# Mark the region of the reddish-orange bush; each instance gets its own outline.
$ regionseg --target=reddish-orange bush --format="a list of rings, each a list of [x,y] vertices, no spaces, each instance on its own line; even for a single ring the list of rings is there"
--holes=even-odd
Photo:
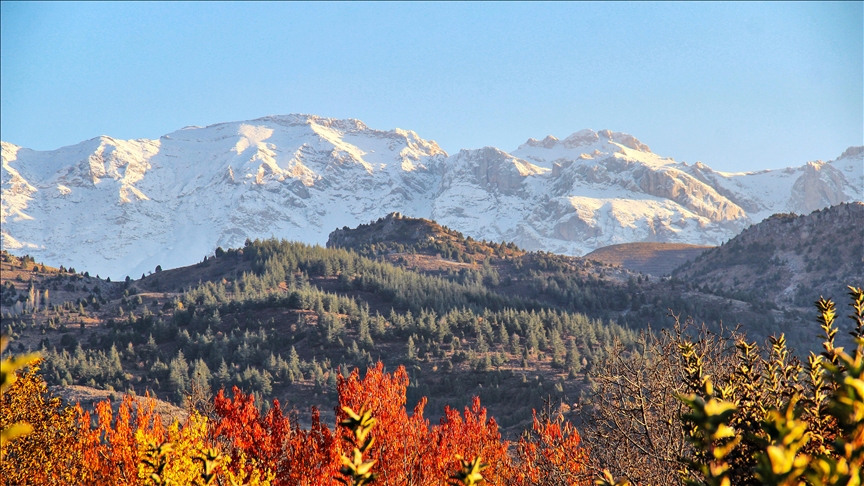
[[[547,415],[539,419],[535,411],[531,431],[524,434],[518,445],[518,457],[522,466],[520,473],[522,482],[526,484],[543,485],[563,485],[590,484],[590,479],[584,466],[588,459],[588,452],[581,444],[581,438],[572,424],[560,418],[552,421]]]
[[[160,417],[153,412],[154,404],[153,400],[142,400],[138,402],[126,394],[115,415],[109,402],[101,402],[96,405],[97,426],[91,429],[91,417],[89,412],[80,413],[78,421],[78,443],[82,449],[83,467],[80,481],[91,484],[139,484],[138,473],[145,438],[162,443],[166,434]],[[136,410],[134,420],[132,410]]]
[[[489,467],[482,475],[492,484],[508,484],[514,477],[513,463],[507,451],[509,445],[507,441],[502,442],[497,424],[493,418],[487,418],[487,410],[481,406],[479,397],[474,397],[472,407],[466,407],[461,417],[457,409],[445,407],[445,416],[441,419],[441,423],[433,429],[433,439],[435,446],[432,452],[432,457],[436,458],[437,466],[433,473],[436,478],[445,477],[460,467],[459,457],[471,458],[480,457]]]
[[[383,364],[379,363],[376,367],[368,369],[364,378],[360,380],[359,373],[356,369],[347,377],[340,376],[337,387],[340,407],[337,417],[337,423],[348,418],[341,407],[346,406],[354,410],[366,409],[379,421],[371,434],[377,442],[364,456],[365,460],[377,460],[375,470],[378,475],[378,481],[384,484],[423,484],[422,479],[427,473],[420,459],[429,451],[429,425],[423,414],[426,400],[422,399],[414,409],[413,413],[409,416],[406,409],[406,394],[408,383],[408,374],[401,365],[393,374],[383,373]],[[340,440],[340,452],[348,452],[347,444]]]
[[[307,485],[328,484],[338,469],[338,455],[333,434],[327,426],[321,423],[318,409],[312,409],[312,427],[308,431],[292,425],[288,417],[284,416],[278,400],[274,400],[273,408],[262,418],[252,395],[244,395],[236,386],[233,390],[233,399],[227,398],[221,389],[214,399],[215,411],[218,417],[211,425],[212,435],[217,438],[226,440],[231,448],[232,462],[228,465],[231,470],[237,472],[240,465],[239,457],[242,453],[250,462],[244,466],[248,473],[257,468],[263,473],[270,472],[275,473],[274,485]]]

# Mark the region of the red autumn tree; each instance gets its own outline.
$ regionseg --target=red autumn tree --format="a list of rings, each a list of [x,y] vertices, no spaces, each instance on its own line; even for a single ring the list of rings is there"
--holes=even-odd
[[[429,423],[422,415],[426,402],[425,398],[420,401],[409,416],[406,409],[406,393],[409,381],[405,368],[400,366],[393,374],[383,373],[383,364],[379,362],[374,368],[369,367],[364,378],[360,379],[357,368],[347,377],[339,376],[337,388],[339,399],[339,408],[337,412],[337,424],[348,417],[340,407],[346,406],[354,410],[366,409],[379,421],[371,434],[377,443],[364,455],[365,459],[378,461],[375,468],[379,481],[385,484],[422,484],[421,480],[426,474],[419,459],[429,451]],[[345,452],[349,450],[344,441],[340,444],[340,452]]]
[[[472,458],[480,457],[490,467],[482,474],[490,484],[509,484],[515,472],[511,457],[506,453],[510,443],[502,441],[495,418],[487,418],[487,410],[481,406],[479,397],[474,397],[471,408],[466,407],[461,417],[457,409],[445,407],[445,414],[438,426],[434,427],[432,435],[435,446],[432,456],[435,458],[436,466],[432,473],[433,478],[446,478],[461,466],[457,457]],[[436,481],[429,484],[438,484]]]
[[[590,476],[586,471],[585,465],[588,459],[588,452],[581,443],[581,438],[574,427],[560,416],[554,420],[544,414],[539,419],[535,410],[533,418],[532,430],[521,437],[518,446],[518,456],[521,466],[519,473],[521,483],[541,486],[574,485],[583,485],[592,484]]]
[[[246,458],[245,465],[247,475],[257,468],[265,477],[269,471],[276,474],[273,485],[307,485],[328,484],[336,472],[338,463],[333,434],[327,426],[321,423],[318,409],[312,408],[312,427],[307,431],[291,424],[290,419],[283,414],[278,400],[274,400],[272,408],[263,418],[254,403],[254,396],[244,394],[235,386],[232,391],[233,399],[225,396],[224,390],[220,390],[214,399],[215,412],[218,418],[212,422],[212,437],[228,442],[232,459],[228,469],[239,467],[244,461],[238,460],[243,454]],[[236,474],[241,471],[232,469]]]

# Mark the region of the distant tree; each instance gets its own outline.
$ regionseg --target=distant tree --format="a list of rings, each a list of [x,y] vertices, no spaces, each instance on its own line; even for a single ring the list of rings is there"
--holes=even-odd
[[[162,268],[161,265],[157,265],[155,269],[156,274],[157,273],[162,272]]]
[[[213,377],[215,384],[220,387],[224,387],[230,380],[231,377],[229,369],[224,359],[222,357],[219,368]]]
[[[369,347],[374,346],[374,342],[371,337],[368,318],[364,315],[361,319],[359,325],[358,334],[361,342],[364,346]]]
[[[571,376],[581,371],[581,358],[574,338],[568,338],[568,345],[565,362],[567,370]]]
[[[189,366],[181,349],[175,358],[172,359],[169,365],[169,375],[168,377],[171,388],[177,394],[178,398],[182,399],[187,391],[189,379]]]
[[[417,357],[417,351],[413,337],[414,336],[409,336],[407,343],[407,347],[406,358],[409,362],[415,361]]]

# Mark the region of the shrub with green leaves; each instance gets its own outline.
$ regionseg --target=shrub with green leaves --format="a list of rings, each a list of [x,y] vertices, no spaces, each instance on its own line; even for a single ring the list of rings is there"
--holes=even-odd
[[[850,287],[853,350],[847,350],[837,344],[836,310],[833,301],[820,298],[816,305],[823,336],[823,353],[810,353],[805,365],[788,350],[784,335],[771,338],[765,351],[735,332],[723,336],[703,330],[693,338],[676,318],[676,328],[657,337],[645,336],[630,354],[618,347],[589,374],[593,384],[584,421],[586,443],[591,444],[594,470],[603,471],[602,484],[627,484],[754,485],[861,485],[864,472],[864,290]]]
[[[713,485],[746,484],[775,485],[798,485],[805,481],[812,485],[861,484],[864,471],[864,291],[860,288],[849,287],[852,300],[855,348],[851,354],[835,344],[835,306],[830,300],[820,299],[816,304],[824,336],[824,351],[819,357],[811,353],[806,370],[794,358],[790,359],[783,338],[772,338],[772,348],[767,359],[757,357],[754,345],[739,341],[738,367],[733,375],[725,377],[715,391],[709,376],[702,376],[698,356],[684,345],[681,352],[689,364],[687,379],[694,388],[699,381],[701,387],[679,397],[692,411],[682,417],[688,440],[694,449],[693,459],[687,460],[688,483]]]

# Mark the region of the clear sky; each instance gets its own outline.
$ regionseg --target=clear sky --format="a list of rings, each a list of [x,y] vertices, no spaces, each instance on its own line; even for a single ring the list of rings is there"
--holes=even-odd
[[[36,149],[53,149],[104,134],[119,138],[154,138],[185,126],[250,119],[272,114],[311,113],[326,117],[357,118],[378,129],[405,128],[438,142],[447,152],[490,145],[511,151],[530,137],[565,136],[584,127],[629,132],[661,154],[690,162],[700,160],[719,170],[743,170],[798,165],[810,159],[833,159],[849,146],[864,144],[864,13],[861,2],[825,3],[201,3],[3,3],[0,15],[0,133],[2,140]]]

